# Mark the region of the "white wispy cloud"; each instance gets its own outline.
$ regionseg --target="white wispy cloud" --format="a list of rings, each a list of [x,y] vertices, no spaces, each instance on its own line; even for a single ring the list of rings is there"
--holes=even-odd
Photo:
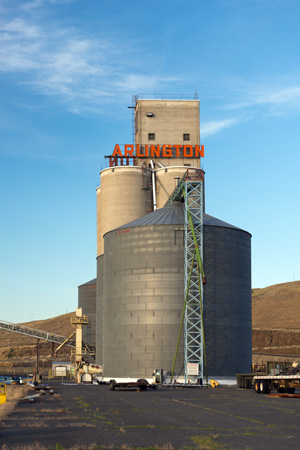
[[[220,120],[216,121],[204,122],[201,126],[201,137],[206,137],[217,133],[227,128],[229,128],[238,124],[241,123],[241,120],[235,118],[231,118],[231,119]]]
[[[263,117],[285,115],[291,110],[296,108],[300,109],[300,86],[293,84],[287,87],[288,81],[285,80],[280,83],[271,82],[268,84],[247,85],[246,81],[241,82],[243,88],[232,88],[232,95],[237,99],[233,102],[225,103],[221,106],[221,110],[234,111],[238,112],[238,117],[205,122],[201,126],[201,136],[204,137],[210,136],[220,132],[223,130],[249,121],[261,119]]]
[[[66,100],[78,98],[91,98],[94,93],[97,84],[103,75],[107,75],[109,71],[104,62],[107,56],[107,51],[112,51],[105,42],[94,41],[90,39],[75,37],[71,30],[53,29],[46,29],[27,22],[23,19],[18,18],[5,24],[0,24],[0,72],[12,72],[19,76],[19,83],[27,84],[43,94],[61,96]],[[98,89],[99,95],[103,94],[103,88]],[[93,94],[89,93],[92,88]]]
[[[91,37],[88,30],[75,29],[69,26],[64,26],[62,21],[47,21],[47,7],[71,3],[77,0],[28,0],[21,3],[16,13],[3,13],[0,22],[0,74],[10,80],[44,96],[54,97],[70,111],[76,114],[101,112],[108,103],[121,101],[130,98],[133,92],[165,92],[170,90],[170,86],[182,85],[188,75],[182,75],[182,79],[171,73],[153,71],[153,55],[147,53],[136,44],[125,39],[121,42],[104,39],[100,35]],[[277,114],[285,109],[300,107],[300,86],[285,81],[276,83],[271,80],[265,83],[251,84],[244,80],[231,80],[231,84],[227,89],[225,80],[219,83],[222,89],[218,112],[227,110],[223,117],[201,124],[201,136],[210,136],[246,121],[268,114]],[[223,91],[229,92],[233,101],[226,102]],[[228,118],[228,110],[233,116]],[[7,8],[10,1],[5,1]]]
[[[45,6],[47,4],[54,4],[52,5],[59,4],[65,4],[72,3],[77,0],[33,0],[23,3],[20,7],[20,9],[26,11],[31,11],[31,10]]]
[[[239,99],[236,101],[228,105],[228,109],[234,109],[249,108],[255,106],[264,106],[272,108],[283,106],[292,108],[296,107],[300,107],[300,86],[295,84],[293,85],[287,86],[285,81],[282,86],[277,84],[272,85],[272,83],[261,85],[248,87],[246,90],[239,92]]]
[[[70,110],[77,113],[101,109],[100,101],[107,102],[111,97],[120,98],[141,90],[156,90],[165,83],[170,82],[173,78],[166,76],[151,76],[135,73],[134,52],[127,43],[113,43],[101,38],[91,38],[81,34],[73,29],[52,24],[39,26],[20,14],[20,17],[0,23],[0,73],[12,73],[19,84],[27,85],[31,89],[43,95],[54,96],[67,105]],[[35,0],[26,3],[27,8],[42,5],[43,0]],[[70,0],[50,0],[61,2]]]

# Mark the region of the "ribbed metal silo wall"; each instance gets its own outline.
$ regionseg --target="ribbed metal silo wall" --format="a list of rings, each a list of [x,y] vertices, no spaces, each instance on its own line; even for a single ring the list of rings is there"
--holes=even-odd
[[[251,295],[251,235],[241,230],[224,227],[204,226],[204,265],[207,281],[204,292],[204,323],[208,373],[212,376],[233,376],[237,373],[247,373],[251,371],[252,353]]]
[[[183,232],[173,225],[154,225],[113,231],[105,235],[105,247],[103,262],[99,268],[103,285],[100,302],[102,311],[101,336],[97,336],[97,347],[102,344],[103,375],[111,377],[150,377],[155,368],[172,369],[183,306],[184,288],[183,282],[184,258]],[[183,339],[182,337],[176,368],[176,374],[183,373]]]
[[[96,341],[96,280],[94,280],[78,287],[78,307],[82,309],[84,315],[88,316],[88,324],[83,326],[83,340],[94,345],[95,345]]]
[[[103,362],[102,353],[102,338],[103,332],[102,330],[103,312],[102,304],[103,300],[103,263],[104,255],[102,255],[97,257],[97,273],[96,296],[96,356],[95,360],[97,364],[101,364],[101,366]]]

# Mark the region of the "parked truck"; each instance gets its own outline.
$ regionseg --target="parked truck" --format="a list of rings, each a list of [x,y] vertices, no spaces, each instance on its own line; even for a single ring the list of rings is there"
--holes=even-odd
[[[254,388],[255,392],[258,393],[269,394],[272,390],[276,390],[280,393],[294,394],[296,388],[300,388],[300,374],[296,375],[287,375],[279,374],[281,375],[253,376]]]
[[[273,390],[277,390],[279,393],[294,394],[296,388],[298,388],[300,393],[300,363],[293,363],[291,368],[287,368],[282,370],[280,374],[274,375],[261,375],[252,373],[246,374],[237,374],[237,384],[239,388],[246,388],[250,389],[253,385],[256,393],[269,394]]]

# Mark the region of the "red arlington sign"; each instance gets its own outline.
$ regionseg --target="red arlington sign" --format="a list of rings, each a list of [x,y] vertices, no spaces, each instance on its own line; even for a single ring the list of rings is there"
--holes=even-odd
[[[124,145],[123,151],[121,150],[119,145],[115,145],[114,152],[113,150],[112,158],[116,157],[127,158],[191,158],[204,157],[204,145],[196,146],[188,145],[138,145]]]

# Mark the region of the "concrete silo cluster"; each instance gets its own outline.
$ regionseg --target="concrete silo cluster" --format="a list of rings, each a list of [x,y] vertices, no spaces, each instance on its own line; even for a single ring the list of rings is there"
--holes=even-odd
[[[174,202],[164,206],[177,184],[187,171],[199,170],[202,151],[200,144],[199,102],[195,100],[150,100],[136,99],[134,106],[135,132],[135,146],[117,146],[110,158],[110,166],[100,172],[100,186],[97,190],[97,278],[79,287],[79,306],[89,318],[89,324],[85,331],[85,339],[96,346],[96,364],[102,365],[104,378],[150,378],[154,369],[160,368],[170,373],[173,366],[184,304],[185,230],[185,205],[181,202]],[[251,364],[251,235],[247,232],[204,213],[203,218],[203,262],[206,279],[203,300],[203,316],[207,370],[209,377],[232,376],[236,373],[249,372]],[[174,372],[176,379],[184,376],[184,333],[181,334]]]

